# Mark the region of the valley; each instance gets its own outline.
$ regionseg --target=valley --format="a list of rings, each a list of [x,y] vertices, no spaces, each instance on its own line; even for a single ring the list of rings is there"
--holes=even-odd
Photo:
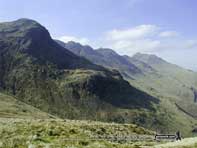
[[[196,126],[196,122],[194,117],[196,117],[196,112],[195,93],[194,91],[197,86],[197,73],[180,67],[176,65],[170,63],[154,55],[145,54],[137,53],[132,57],[126,56],[122,56],[117,53],[111,49],[104,48],[98,49],[94,49],[87,45],[84,46],[78,43],[72,42],[64,43],[60,41],[57,41],[60,45],[68,49],[72,52],[82,57],[84,57],[96,64],[101,65],[107,68],[118,70],[121,74],[125,80],[127,80],[130,84],[138,89],[143,91],[160,100],[160,103],[155,106],[156,111],[150,110],[138,111],[140,120],[134,122],[145,127],[154,129],[155,130],[160,129],[161,132],[174,131],[181,129],[182,125],[188,129],[183,129],[183,134],[185,130],[187,134],[191,133],[191,129]],[[164,118],[160,118],[161,115]],[[164,125],[170,125],[167,127]]]
[[[65,43],[53,39],[47,29],[36,21],[28,19],[21,19],[11,22],[0,23],[0,137],[0,147],[4,148],[21,147],[19,148],[56,147],[107,147],[127,148],[150,147],[156,146],[167,142],[155,142],[154,137],[155,133],[172,134],[179,130],[185,138],[195,136],[194,130],[197,126],[196,116],[197,116],[196,92],[197,84],[197,74],[192,71],[184,69],[176,65],[170,63],[154,55],[137,53],[132,57],[119,55],[111,49],[105,48],[94,49],[88,45],[84,46],[78,43],[72,42]],[[142,140],[132,140],[136,138]]]

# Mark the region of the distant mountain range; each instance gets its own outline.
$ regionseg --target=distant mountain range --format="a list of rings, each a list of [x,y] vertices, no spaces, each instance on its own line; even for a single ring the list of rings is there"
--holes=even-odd
[[[123,123],[135,123],[145,127],[163,132],[182,130],[183,134],[189,135],[196,124],[196,120],[197,80],[196,73],[181,68],[175,65],[169,63],[156,56],[137,53],[134,57],[121,56],[112,50],[103,48],[95,50],[89,46],[83,46],[78,43],[73,42],[65,43],[53,40],[46,28],[35,21],[28,19],[20,19],[13,22],[0,23],[0,102],[4,102],[5,97],[9,97],[7,107],[15,105],[14,112],[20,107],[24,106],[24,110],[26,110],[29,115],[36,107],[40,116],[46,117],[51,115],[62,118],[77,119],[87,119]],[[18,117],[23,116],[23,109],[19,111]],[[19,105],[9,100],[21,103],[25,105]],[[6,110],[2,110],[3,114],[6,114]]]
[[[75,54],[85,58],[91,61],[96,64],[103,66],[107,68],[118,70],[123,76],[127,80],[133,85],[135,85],[147,91],[152,91],[153,93],[157,92],[161,95],[169,97],[176,98],[180,105],[183,104],[183,108],[197,117],[197,107],[195,103],[196,98],[197,78],[197,73],[189,70],[184,69],[176,65],[171,64],[160,58],[154,55],[143,54],[139,53],[135,54],[133,57],[125,56],[121,56],[111,49],[107,49],[103,48],[99,49],[94,49],[89,46],[82,46],[81,44],[73,42],[73,41],[66,43],[60,41],[56,41],[61,45],[69,50]],[[187,103],[191,103],[189,107],[184,106],[186,102],[182,103],[180,102],[187,100]],[[192,106],[196,109],[196,111],[190,111]]]
[[[101,49],[95,49],[95,50],[91,47],[87,45],[88,46],[84,46],[78,43],[71,41],[67,43],[66,44],[60,41],[56,41],[65,48],[69,50],[75,54],[79,56],[83,57],[91,61],[96,64],[104,66],[111,69],[117,69],[122,72],[122,75],[127,76],[127,75],[132,77],[134,74],[138,74],[141,73],[141,70],[132,63],[128,61],[125,57],[119,55],[114,51],[111,49],[99,48]]]
[[[126,117],[133,114],[132,110],[140,108],[143,109],[154,110],[154,104],[158,104],[159,100],[144,92],[137,89],[124,80],[118,71],[114,70],[110,70],[101,66],[92,63],[84,58],[74,54],[65,48],[56,43],[50,36],[49,32],[45,28],[35,21],[27,19],[21,19],[16,21],[3,23],[0,24],[0,88],[2,92],[13,95],[20,101],[38,108],[41,110],[56,116],[64,118],[79,119],[89,119],[120,122],[132,122],[135,116],[128,118]],[[122,113],[118,111],[122,109]]]
[[[197,96],[196,97],[197,91],[196,92],[197,85],[197,73],[189,70],[184,69],[176,65],[169,63],[162,59],[154,55],[143,54],[139,53],[135,54],[133,57],[125,56],[121,56],[111,49],[104,49],[106,48],[98,49],[94,49],[88,45],[84,46],[78,43],[72,42],[64,43],[60,41],[57,41],[58,43],[72,52],[91,61],[96,64],[103,66],[107,68],[118,70],[125,79],[130,82],[130,84],[152,95],[161,100],[160,104],[160,108],[165,108],[169,114],[179,114],[183,112],[192,118],[197,118],[197,106],[196,102]],[[180,115],[180,118],[175,118],[176,122],[183,122],[181,118],[185,115]]]

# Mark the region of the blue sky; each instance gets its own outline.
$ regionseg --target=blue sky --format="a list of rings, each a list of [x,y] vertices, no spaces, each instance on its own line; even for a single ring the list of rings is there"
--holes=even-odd
[[[35,19],[46,27],[50,32],[53,38],[57,38],[66,41],[72,40],[81,42],[83,44],[89,44],[96,48],[101,47],[107,47],[112,48],[121,54],[132,55],[137,52],[153,53],[158,55],[171,62],[193,70],[197,70],[197,60],[195,56],[197,53],[197,19],[195,19],[195,14],[197,14],[197,0],[53,0],[16,0],[0,0],[0,22],[15,20],[19,18],[28,18]]]

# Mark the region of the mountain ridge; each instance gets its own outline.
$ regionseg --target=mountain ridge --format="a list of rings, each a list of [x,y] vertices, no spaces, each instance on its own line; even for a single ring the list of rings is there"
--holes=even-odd
[[[126,81],[123,78],[117,70],[109,70],[101,66],[92,63],[88,60],[73,53],[62,47],[53,40],[47,30],[37,22],[30,20],[23,19],[13,22],[0,24],[0,36],[0,90],[13,95],[19,100],[58,117],[73,119],[86,119],[121,122],[133,122],[135,115],[131,118],[127,118],[128,114],[130,117],[134,110],[138,108],[143,109],[154,110],[154,105],[158,104],[159,100],[132,86]]]
[[[180,125],[185,126],[182,130],[183,134],[189,135],[192,129],[195,125],[195,120],[191,117],[178,109],[175,104],[176,103],[187,112],[195,115],[195,105],[191,103],[194,99],[194,93],[191,89],[190,84],[195,90],[195,77],[193,73],[173,66],[164,62],[164,67],[159,64],[152,64],[154,60],[148,63],[135,59],[135,62],[130,62],[134,59],[129,59],[119,55],[109,49],[101,49],[93,55],[95,51],[89,46],[83,46],[75,48],[76,53],[70,52],[67,48],[62,47],[51,38],[49,33],[42,25],[40,29],[40,24],[30,20],[20,20],[14,22],[0,24],[0,40],[0,91],[14,95],[18,100],[58,117],[73,119],[87,119],[104,121],[108,122],[129,123],[134,123],[150,129],[159,129],[161,133],[170,130],[175,131],[181,128]],[[164,83],[171,83],[170,87]],[[177,76],[177,71],[182,73]],[[184,99],[186,95],[189,99]],[[86,55],[90,57],[81,57]]]
[[[186,70],[174,64],[172,64],[160,58],[155,55],[151,55],[139,53],[136,54],[132,57],[119,55],[115,52],[111,52],[111,49],[106,52],[106,48],[102,54],[102,58],[109,63],[101,62],[100,60],[100,56],[92,58],[90,54],[86,53],[79,55],[84,57],[96,64],[118,70],[126,80],[130,82],[130,84],[143,91],[154,96],[160,100],[159,107],[156,107],[160,113],[165,112],[162,116],[166,116],[166,119],[161,122],[162,119],[156,119],[163,124],[167,121],[166,125],[171,125],[172,127],[177,126],[180,126],[176,123],[183,124],[186,126],[190,126],[187,130],[192,128],[194,125],[191,126],[189,122],[194,122],[196,114],[196,103],[194,103],[195,98],[195,94],[191,88],[197,88],[197,77],[196,73],[189,70]],[[138,69],[137,71],[130,71],[123,67],[126,65],[122,62],[117,63],[119,64],[109,65],[112,63],[116,63],[117,57],[120,57]],[[70,49],[71,52],[75,52],[76,48],[73,41],[73,45]],[[187,123],[181,118],[186,118],[184,117],[190,116]],[[97,50],[91,50],[96,53],[93,55],[97,55]],[[149,116],[141,114],[141,118],[145,118],[142,116]],[[149,121],[149,123],[145,122],[148,126],[152,121]],[[151,118],[156,115],[150,115],[150,119]],[[171,113],[177,116],[172,117]],[[85,48],[83,45],[82,51]],[[169,127],[172,131],[174,129]],[[171,118],[174,118],[174,122]],[[67,48],[69,49],[69,45]],[[141,124],[141,120],[139,123]],[[146,120],[147,119],[141,119]]]

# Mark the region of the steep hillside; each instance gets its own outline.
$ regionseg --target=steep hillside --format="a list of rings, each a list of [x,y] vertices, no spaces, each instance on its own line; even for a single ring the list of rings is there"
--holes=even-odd
[[[197,80],[197,73],[187,70],[173,64],[169,63],[158,57],[154,55],[150,55],[138,53],[132,57],[126,56],[121,56],[117,54],[117,53],[110,49],[99,49],[95,50],[89,46],[83,46],[78,43],[70,42],[66,43],[60,43],[66,47],[71,51],[78,55],[86,58],[95,63],[103,66],[112,68],[117,70],[129,81],[134,85],[148,92],[152,91],[153,93],[157,93],[160,95],[173,98],[180,103],[181,106],[186,104],[189,106],[182,106],[197,117],[195,109],[196,96]]]
[[[86,119],[90,119],[121,122],[132,122],[134,117],[127,119],[127,116],[132,114],[134,109],[138,108],[143,109],[154,110],[154,105],[158,103],[159,100],[133,87],[126,81],[122,77],[116,70],[108,70],[100,66],[93,64],[87,60],[74,54],[61,46],[52,40],[47,30],[42,26],[36,22],[28,19],[21,19],[13,22],[3,23],[0,24],[0,89],[15,96],[19,100],[38,108],[44,111],[63,118]],[[126,113],[128,109],[130,113]]]
[[[93,62],[93,63],[101,65],[111,69],[116,69],[120,70],[125,77],[129,77],[129,75],[131,76],[137,73],[139,74],[141,71],[133,64],[124,59],[125,58],[121,56],[117,54],[117,53],[110,49],[103,48],[95,50],[92,47],[88,46],[84,46],[78,43],[76,43],[72,41],[65,44],[65,43],[56,40],[59,44],[77,55],[85,58]]]
[[[169,63],[158,57],[154,55],[141,54],[139,53],[130,58],[128,58],[128,60],[136,65],[143,65],[143,63],[145,63],[154,69],[154,74],[152,71],[152,73],[145,71],[143,66],[138,66],[145,75],[144,77],[140,76],[134,81],[130,80],[131,84],[136,84],[141,86],[138,87],[144,88],[148,91],[155,93],[157,93],[160,95],[171,98],[182,110],[196,118],[197,116],[196,112],[197,110],[197,105],[195,101],[196,99],[197,77],[197,73],[194,72],[189,70],[184,69],[176,65],[172,64]]]
[[[156,112],[152,113],[144,111],[137,111],[139,118],[136,118],[135,122],[144,126],[149,127],[166,132],[182,129],[182,131],[186,131],[191,134],[192,128],[196,126],[195,124],[196,112],[196,86],[197,74],[193,72],[169,63],[158,57],[153,55],[142,54],[138,53],[132,57],[119,55],[111,49],[99,49],[95,50],[88,46],[84,46],[77,43],[71,42],[65,43],[60,43],[66,47],[71,51],[78,55],[86,58],[95,63],[106,67],[110,67],[119,71],[123,76],[127,80],[133,85],[142,90],[160,99],[160,102],[158,106],[156,106]],[[88,47],[88,51],[91,51],[91,53],[86,51]],[[128,69],[132,66],[132,70]]]
[[[38,118],[36,119],[41,119],[56,118],[52,116],[39,110],[38,109],[24,103],[11,96],[0,93],[0,118],[29,118],[33,119]]]

